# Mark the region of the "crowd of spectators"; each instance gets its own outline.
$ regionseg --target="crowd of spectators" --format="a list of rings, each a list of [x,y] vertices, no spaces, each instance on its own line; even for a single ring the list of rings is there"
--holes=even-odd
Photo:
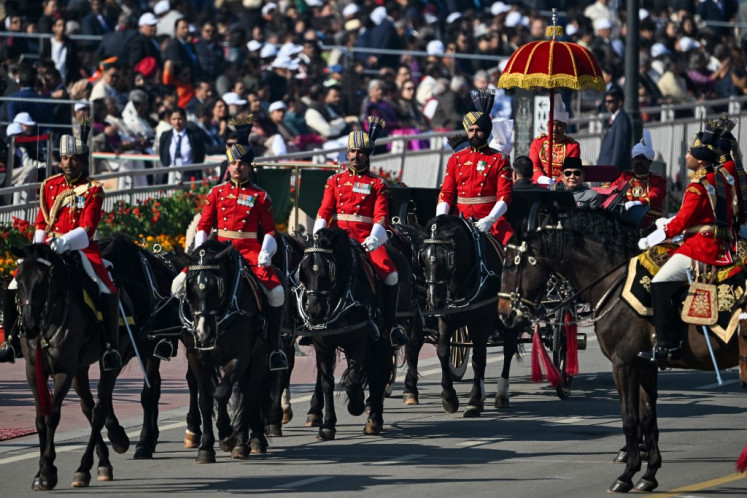
[[[250,112],[256,116],[251,141],[258,155],[277,155],[321,147],[340,147],[349,131],[363,125],[368,114],[384,118],[389,134],[408,135],[431,130],[458,130],[463,114],[473,108],[468,94],[472,88],[495,87],[508,56],[523,43],[544,38],[551,7],[559,7],[564,39],[585,45],[594,53],[604,72],[608,90],[623,84],[626,2],[611,0],[551,1],[429,0],[153,0],[11,0],[0,4],[5,34],[0,39],[0,92],[9,97],[50,99],[50,104],[21,101],[6,102],[0,118],[6,125],[22,112],[41,125],[67,125],[90,110],[87,104],[54,104],[56,98],[93,102],[94,151],[158,153],[162,133],[170,131],[173,112],[177,107],[186,110],[186,128],[207,154],[221,154],[231,133],[229,118]],[[735,29],[712,21],[747,21],[747,2],[734,0],[640,0],[640,96],[642,106],[742,95],[747,91],[747,44]],[[493,116],[512,117],[511,93],[498,89]],[[13,33],[51,33],[51,38],[17,37]],[[423,55],[384,54],[380,49],[415,51]],[[109,161],[109,167],[136,167],[133,161]],[[486,58],[451,58],[451,54],[482,55]],[[73,34],[94,35],[93,39],[70,39]]]

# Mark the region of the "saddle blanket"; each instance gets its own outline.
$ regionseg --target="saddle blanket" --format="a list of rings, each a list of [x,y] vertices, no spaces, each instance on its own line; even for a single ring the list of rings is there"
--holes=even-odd
[[[629,260],[627,278],[622,293],[622,298],[639,316],[650,319],[653,315],[652,301],[650,292],[652,279],[663,265],[668,261],[671,251],[676,250],[676,245],[660,244]],[[716,276],[715,286],[717,290],[718,316],[716,324],[709,326],[710,331],[725,344],[729,342],[739,325],[739,315],[745,299],[745,285],[747,278],[743,269],[743,262],[739,260],[736,264],[720,268]],[[741,246],[739,252],[740,260],[747,254]]]

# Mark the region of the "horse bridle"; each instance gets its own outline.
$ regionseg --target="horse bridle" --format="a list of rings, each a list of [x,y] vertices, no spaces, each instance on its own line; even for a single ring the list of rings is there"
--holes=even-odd
[[[536,266],[539,264],[536,258],[530,255],[524,255],[528,250],[528,246],[525,240],[520,245],[512,244],[507,244],[506,248],[517,251],[517,255],[514,258],[513,263],[517,268],[516,281],[514,291],[510,293],[498,292],[498,298],[504,298],[509,300],[511,307],[516,313],[517,317],[521,317],[531,314],[532,309],[539,309],[539,303],[525,298],[521,295],[521,291],[520,287],[521,283],[522,265],[524,258],[531,266]]]
[[[51,284],[54,273],[54,264],[50,261],[44,258],[36,258],[35,261],[49,268],[47,278],[50,283],[47,287],[47,297],[42,307],[42,317],[39,323],[39,345],[44,348],[48,347],[61,331],[67,320],[69,309],[69,293],[66,293],[60,322],[49,337],[44,337],[43,332],[48,326],[46,322],[50,312],[50,303],[54,306],[55,301],[52,295],[53,286]],[[18,302],[19,309],[23,306],[29,306],[36,303],[32,300],[27,298],[22,302]],[[19,335],[24,337],[25,331],[22,325],[22,313],[20,316],[21,325]],[[23,258],[17,262],[19,267],[23,260]]]

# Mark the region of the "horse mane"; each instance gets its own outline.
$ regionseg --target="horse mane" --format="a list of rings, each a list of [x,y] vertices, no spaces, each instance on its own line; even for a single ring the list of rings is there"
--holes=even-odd
[[[605,210],[597,210],[572,208],[556,212],[557,224],[544,227],[540,230],[526,234],[526,238],[529,243],[539,243],[544,254],[551,254],[559,260],[564,261],[581,248],[585,246],[587,241],[598,243],[603,245],[607,254],[616,260],[632,257],[639,252],[637,245],[640,235],[639,228],[615,213]]]
[[[33,243],[25,247],[23,251],[23,258],[40,259],[46,259],[54,264],[62,262],[62,258],[58,254],[54,252],[48,244],[42,243]]]
[[[231,243],[227,241],[223,242],[216,239],[208,239],[201,245],[192,250],[191,256],[193,259],[197,259],[201,250],[205,250],[205,256],[209,262],[215,261],[215,257],[221,252],[231,245]]]

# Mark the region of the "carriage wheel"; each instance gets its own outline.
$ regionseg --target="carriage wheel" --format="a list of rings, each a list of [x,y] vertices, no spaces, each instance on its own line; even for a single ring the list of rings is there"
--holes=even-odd
[[[561,382],[556,388],[557,395],[561,400],[565,400],[569,398],[571,394],[571,386],[573,377],[566,374],[567,360],[567,342],[564,323],[565,308],[556,311],[555,322],[553,329],[553,342],[552,346],[553,354],[553,362],[560,372],[561,378]]]
[[[453,381],[458,381],[462,380],[467,368],[469,361],[469,355],[471,347],[463,344],[470,342],[467,326],[457,329],[454,333],[453,342],[457,344],[451,344],[450,349],[450,353],[449,370]]]

